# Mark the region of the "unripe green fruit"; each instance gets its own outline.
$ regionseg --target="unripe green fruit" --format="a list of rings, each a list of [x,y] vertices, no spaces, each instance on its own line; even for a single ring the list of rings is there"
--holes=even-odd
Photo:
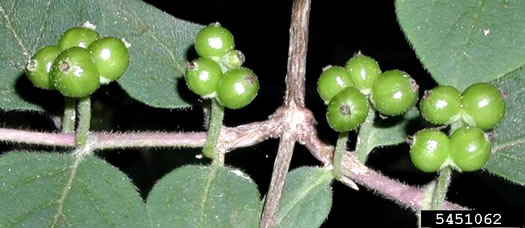
[[[217,97],[219,102],[226,107],[232,109],[239,109],[244,107],[251,103],[256,96],[258,92],[259,88],[259,82],[257,77],[254,72],[249,69],[245,68],[237,68],[226,72],[220,79],[217,88]]]
[[[215,96],[219,80],[223,76],[220,66],[214,61],[209,59],[203,58],[198,59],[188,63],[185,76],[185,80],[187,85],[189,89],[198,95],[206,98]]]
[[[458,90],[451,86],[439,86],[429,91],[425,91],[425,94],[420,102],[420,110],[422,115],[425,119],[431,123],[440,125],[449,123],[460,113],[461,107],[461,96]]]
[[[112,37],[106,37],[97,40],[92,43],[88,48],[94,59],[100,75],[100,80],[102,84],[106,84],[112,81],[119,79],[126,71],[129,65],[129,56],[128,49],[124,43],[119,39]]]
[[[475,127],[461,127],[452,134],[450,138],[451,152],[450,156],[455,165],[462,171],[466,171],[467,172],[479,170],[486,163],[490,156],[491,150],[491,145],[484,132],[481,128]]]
[[[499,90],[493,86],[487,83],[477,83],[468,87],[462,94],[462,109],[473,121],[476,126],[484,130],[491,129],[497,126],[503,119],[505,112],[505,105],[504,100]]]
[[[424,129],[417,132],[412,138],[412,142],[410,150],[410,156],[413,163],[415,167],[424,172],[434,172],[440,169],[447,159],[449,154],[450,147],[450,143],[447,135],[442,132],[438,130],[432,129]]]
[[[51,75],[54,86],[65,96],[69,97],[80,98],[85,97],[90,95],[98,89],[100,85],[99,78],[99,74],[93,58],[87,49],[76,47],[72,47],[62,52],[55,60],[51,71]]]
[[[243,64],[245,62],[245,58],[244,54],[241,51],[233,49],[229,51],[221,58],[221,61],[224,65],[226,67],[229,69],[240,68]]]
[[[321,74],[318,80],[317,85],[317,90],[320,96],[325,102],[325,104],[328,104],[330,100],[345,88],[353,85],[350,76],[346,70],[342,67],[338,66],[330,66],[325,68]]]
[[[77,47],[86,48],[92,43],[99,38],[99,34],[92,29],[83,27],[73,27],[64,32],[58,42],[58,46],[63,50],[73,47]]]
[[[352,81],[355,87],[360,90],[365,94],[369,94],[372,87],[375,82],[381,73],[381,70],[378,63],[372,58],[368,56],[359,53],[346,62],[345,67],[349,73]]]
[[[347,87],[330,100],[327,110],[327,114],[326,114],[328,123],[333,130],[340,132],[344,132],[349,131],[354,129],[360,125],[365,121],[368,114],[369,107],[367,98],[357,89],[353,87]]]
[[[233,36],[229,30],[223,27],[219,23],[215,23],[207,26],[200,30],[196,37],[195,43],[194,47],[198,55],[202,57],[215,57],[213,56],[221,57],[229,51],[234,48],[234,40]]]
[[[51,45],[53,46],[47,46],[39,50],[28,62],[26,66],[26,74],[28,78],[32,83],[36,87],[49,90],[54,90],[55,88],[52,82],[50,74],[51,69],[54,61],[57,56],[61,53],[61,49],[57,46]]]
[[[399,70],[390,70],[385,72],[379,76],[372,89],[372,101],[374,104],[376,109],[382,114],[389,116],[395,116],[403,114],[411,108],[417,103],[418,95],[418,85],[407,73]]]

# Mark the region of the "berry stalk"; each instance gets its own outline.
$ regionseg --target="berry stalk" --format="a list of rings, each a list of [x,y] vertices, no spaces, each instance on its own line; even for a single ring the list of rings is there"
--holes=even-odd
[[[439,176],[437,180],[437,182],[435,182],[434,192],[432,194],[432,198],[430,208],[432,210],[440,210],[442,207],[443,202],[445,202],[445,199],[448,188],[450,184],[451,180],[452,169],[450,167],[446,167],[439,172]]]
[[[78,105],[79,119],[78,126],[76,132],[75,144],[78,148],[78,146],[83,146],[86,142],[89,133],[91,118],[91,106],[90,97],[88,96],[89,97],[80,98],[79,101]]]
[[[338,139],[336,145],[335,152],[333,160],[333,174],[336,179],[340,180],[343,176],[342,159],[343,161],[344,154],[346,150],[346,145],[348,138],[348,131],[343,132],[339,133]]]
[[[73,133],[75,129],[75,125],[76,109],[75,104],[76,106],[76,102],[75,98],[65,97],[64,98],[64,114],[63,112],[61,131],[63,133]]]
[[[219,152],[216,146],[219,138],[224,116],[224,107],[220,104],[214,99],[211,99],[211,113],[210,126],[209,124],[207,139],[204,145],[203,150],[203,154],[207,157],[211,159],[215,160],[219,158]]]

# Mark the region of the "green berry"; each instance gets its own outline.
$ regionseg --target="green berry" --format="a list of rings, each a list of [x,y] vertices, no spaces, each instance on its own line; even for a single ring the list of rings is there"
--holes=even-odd
[[[352,81],[355,87],[359,89],[365,94],[369,94],[372,87],[374,83],[377,79],[381,73],[381,70],[378,63],[372,58],[368,56],[359,53],[346,62],[345,67],[349,73]]]
[[[126,71],[129,65],[129,56],[128,49],[124,43],[124,42],[117,38],[113,37],[106,37],[97,40],[92,43],[88,48],[88,49],[93,56],[100,75],[100,81],[102,84],[106,84],[112,81],[119,79]]]
[[[340,132],[344,132],[349,131],[354,129],[363,123],[367,117],[369,108],[368,103],[366,96],[362,94],[359,90],[353,87],[347,87],[333,98],[329,102],[326,115],[328,123],[333,130]]]
[[[324,69],[319,78],[317,84],[317,90],[320,96],[325,102],[325,104],[328,104],[330,100],[345,88],[353,85],[350,76],[346,70],[342,67],[338,66],[329,66]]]
[[[418,95],[418,86],[415,81],[405,72],[398,70],[391,70],[383,73],[379,76],[372,89],[372,101],[379,112],[388,116],[395,116],[403,114],[411,108],[417,103]]]
[[[217,97],[220,103],[226,107],[232,109],[239,109],[244,107],[253,101],[257,94],[259,89],[259,82],[257,77],[253,71],[249,69],[245,68],[237,68],[227,71],[220,79],[217,88]]]
[[[462,109],[472,120],[476,126],[485,130],[495,128],[502,120],[505,113],[505,105],[504,100],[499,90],[493,86],[487,83],[477,83],[468,87],[462,94]]]
[[[52,45],[54,46],[47,46],[39,50],[28,62],[26,69],[26,74],[28,78],[36,87],[49,90],[54,90],[55,88],[53,85],[50,75],[50,71],[54,61],[56,57],[60,54],[61,50],[59,47]]]
[[[64,32],[58,42],[58,46],[63,50],[73,47],[79,47],[86,48],[92,43],[99,38],[99,34],[92,29],[83,27],[73,27]]]
[[[214,61],[209,59],[203,58],[198,59],[188,63],[185,76],[185,80],[187,85],[190,90],[202,97],[214,97],[216,94],[217,87],[219,80],[223,75],[220,66]]]
[[[445,124],[449,123],[454,120],[456,116],[460,113],[461,107],[461,96],[458,90],[451,86],[439,86],[429,91],[425,91],[425,94],[420,102],[420,110],[422,115],[425,119],[431,123],[439,125]]]
[[[245,60],[245,56],[244,55],[241,51],[233,49],[229,51],[221,58],[221,61],[224,65],[226,67],[229,69],[232,69],[241,67]]]
[[[195,45],[195,49],[198,55],[202,57],[211,57],[216,56],[221,57],[229,51],[234,48],[234,40],[233,36],[229,30],[223,27],[218,23],[213,24],[209,25],[200,30],[196,37]]]
[[[481,128],[475,127],[461,127],[454,132],[450,137],[451,153],[450,155],[452,160],[456,166],[458,168],[462,171],[475,171],[480,169],[486,163],[490,156],[491,150],[491,145],[484,132]]]
[[[54,85],[64,96],[78,98],[89,96],[98,89],[100,85],[99,78],[99,74],[94,59],[88,50],[80,47],[72,47],[62,52],[55,60],[51,71],[51,75]]]
[[[450,143],[449,139],[446,134],[438,130],[432,129],[424,129],[419,131],[412,137],[412,141],[410,151],[410,156],[413,163],[415,167],[424,172],[434,172],[440,169],[447,159],[449,154],[450,147]]]

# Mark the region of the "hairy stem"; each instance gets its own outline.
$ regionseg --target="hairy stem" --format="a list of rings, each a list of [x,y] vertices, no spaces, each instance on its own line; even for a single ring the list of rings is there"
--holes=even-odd
[[[422,189],[406,185],[398,181],[382,175],[378,172],[367,167],[357,160],[355,153],[345,152],[343,159],[343,168],[344,178],[340,181],[354,189],[358,189],[353,181],[381,195],[415,211],[421,209],[421,203],[425,193]],[[182,147],[202,147],[206,140],[206,132],[183,133],[141,132],[129,133],[107,132],[97,132],[92,134],[97,143],[93,145],[94,150],[125,148]],[[279,127],[290,120],[271,118],[269,120],[251,123],[233,128],[224,127],[219,141],[225,151],[230,151],[236,148],[252,146],[268,138],[276,138]],[[75,134],[45,133],[14,129],[0,129],[0,141],[7,142],[66,147],[75,147]],[[319,154],[319,158],[326,166],[331,165],[334,147],[323,143],[319,138],[311,136],[305,142],[312,154]],[[443,209],[465,210],[467,208],[445,201],[443,205]],[[310,132],[301,131],[306,134]]]
[[[280,203],[280,200],[288,171],[293,153],[295,142],[295,140],[291,134],[286,133],[281,137],[280,141],[276,159],[275,160],[274,168],[272,173],[272,177],[269,190],[267,194],[264,209],[259,227],[262,228],[274,228]]]
[[[333,161],[333,173],[335,178],[339,180],[342,178],[342,161],[345,151],[346,153],[346,148],[348,137],[348,132],[341,132],[338,137],[338,139],[336,144],[335,153]]]
[[[83,146],[86,142],[89,132],[91,120],[91,105],[90,98],[89,96],[84,98],[79,99],[78,108],[79,115],[79,119],[78,126],[76,132],[75,145],[78,146]]]
[[[371,132],[372,131],[375,117],[376,116],[375,111],[371,106],[369,103],[370,107],[369,105],[368,115],[365,121],[360,127],[355,150],[357,155],[358,160],[362,163],[365,164],[369,154],[370,153],[368,144]]]
[[[208,130],[208,136],[203,148],[203,154],[207,157],[214,160],[214,161],[221,158],[219,150],[217,149],[217,145],[219,138],[222,125],[224,116],[224,107],[213,99],[212,98],[211,109],[211,113],[210,124]]]
[[[425,193],[425,191],[415,187],[409,186],[387,177],[374,170],[370,169],[358,161],[353,153],[346,153],[343,163],[345,175],[345,178],[351,179],[357,183],[375,191],[377,193],[385,197],[394,201],[400,205],[408,207],[416,211],[422,209],[422,204]],[[443,209],[452,210],[464,210],[468,209],[446,201],[443,204]]]
[[[64,133],[73,133],[75,129],[76,108],[76,100],[77,99],[64,96],[64,112],[62,118],[62,127],[61,132]]]
[[[442,205],[445,200],[447,191],[450,184],[451,178],[452,170],[450,167],[446,167],[439,172],[439,176],[437,182],[435,182],[434,192],[433,192],[432,196],[431,205],[430,209],[435,210],[440,210],[442,207]]]

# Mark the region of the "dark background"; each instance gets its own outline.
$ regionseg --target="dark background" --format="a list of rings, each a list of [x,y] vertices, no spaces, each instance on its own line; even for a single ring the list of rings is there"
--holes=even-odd
[[[434,87],[435,83],[421,65],[407,42],[396,21],[393,1],[314,1],[312,5],[306,80],[307,85],[306,104],[315,114],[320,137],[328,143],[335,144],[337,134],[329,129],[324,116],[326,109],[316,91],[316,81],[323,67],[327,65],[342,65],[355,53],[360,50],[378,61],[382,70],[399,69],[406,71],[420,83],[421,91]],[[262,89],[254,102],[244,109],[226,112],[225,125],[232,126],[266,119],[281,104],[284,93],[284,79],[286,72],[291,1],[247,1],[207,0],[172,1],[148,0],[151,4],[178,18],[201,24],[207,24],[218,21],[234,34],[237,48],[245,54],[247,59],[245,66],[251,68],[259,77]],[[202,112],[200,108],[181,111],[151,108],[128,97],[115,83],[101,88],[93,97],[93,130],[134,131],[154,130],[169,131],[202,131]],[[416,218],[412,211],[398,206],[391,201],[383,198],[362,187],[360,191],[355,191],[335,181],[333,187],[333,209],[323,227],[416,227]],[[155,181],[168,172],[185,164],[207,163],[205,159],[195,159],[200,150],[162,149],[145,150],[105,151],[98,154],[130,176],[145,198]],[[478,209],[512,208],[525,211],[525,201],[522,188],[507,183],[499,178],[482,171],[454,175],[447,199],[459,204]],[[226,164],[242,169],[254,179],[263,195],[267,191],[277,148],[278,140],[268,140],[256,146],[237,150],[226,155]],[[413,167],[408,156],[408,146],[403,145],[378,149],[372,155],[366,164],[390,177],[412,185],[423,185],[434,179],[436,174],[423,174]],[[4,126],[49,131],[55,129],[48,115],[11,113],[0,113]],[[306,165],[316,166],[321,164],[302,146],[297,145],[292,162],[291,169]],[[0,148],[4,151],[28,147],[22,146],[1,144]],[[52,105],[49,110],[58,114],[60,109]],[[406,129],[412,134],[420,128]],[[350,148],[355,140],[350,140]]]

